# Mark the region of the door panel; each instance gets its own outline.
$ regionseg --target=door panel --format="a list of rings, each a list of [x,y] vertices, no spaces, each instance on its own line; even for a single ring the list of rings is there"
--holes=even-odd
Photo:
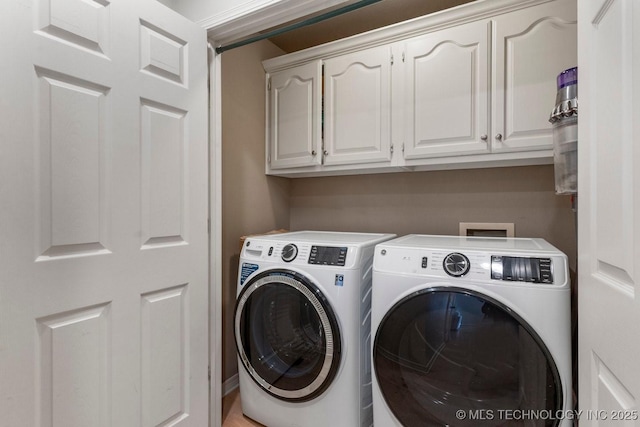
[[[185,140],[186,111],[142,99],[141,104],[141,127],[142,219],[142,246],[148,248],[159,245],[178,244],[187,243],[186,224],[187,213],[185,161],[187,156]]]
[[[144,294],[141,299],[141,380],[142,384],[141,393],[143,397],[142,408],[142,426],[157,426],[167,422],[175,423],[187,419],[189,388],[188,367],[185,362],[188,355],[188,348],[181,343],[189,340],[187,317],[189,313],[188,300],[188,287],[184,285]]]
[[[634,0],[603,1],[592,0],[579,3],[579,91],[580,103],[579,130],[579,207],[578,211],[579,275],[579,409],[597,411],[611,418],[612,411],[618,410],[633,417],[628,425],[638,425],[638,399],[640,395],[640,373],[637,368],[637,355],[640,351],[640,305],[636,296],[638,277],[637,260],[640,243],[640,229],[636,226],[640,203],[640,177],[636,165],[640,164],[640,152],[637,147],[640,136],[640,126],[634,118],[639,116],[640,109],[634,100],[640,99],[640,57],[636,45],[640,38],[640,9]],[[581,425],[599,425],[598,416],[581,421]]]
[[[97,53],[107,54],[110,40],[110,18],[111,12],[109,0],[93,0],[89,1],[75,0],[41,0],[37,2],[37,30],[51,37]]]
[[[109,363],[111,314],[109,304],[102,304],[94,307],[90,307],[37,319],[36,326],[39,340],[37,344],[39,350],[36,357],[39,370],[37,380],[39,388],[36,392],[42,399],[39,410],[41,425],[49,426],[82,425],[96,425],[95,420],[106,422],[109,418],[111,367]]]
[[[39,179],[36,185],[39,204],[38,260],[70,255],[107,253],[109,204],[108,185],[108,164],[109,142],[106,135],[111,98],[107,87],[74,77],[38,67],[35,71],[37,83],[35,113],[37,117],[38,135]]]
[[[0,270],[4,271],[0,287],[0,426],[17,426],[208,425],[208,288],[207,63],[205,31],[154,1],[6,0],[0,6],[0,22],[13,35],[0,41],[0,51],[12,60],[1,72],[0,161]]]

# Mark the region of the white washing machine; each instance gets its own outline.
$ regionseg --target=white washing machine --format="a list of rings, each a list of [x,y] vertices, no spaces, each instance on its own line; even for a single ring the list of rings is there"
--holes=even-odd
[[[374,258],[372,313],[372,334],[374,341],[372,351],[374,422],[377,427],[412,426],[572,426],[571,350],[570,327],[570,286],[566,256],[543,239],[497,238],[409,235],[377,245]]]
[[[370,349],[370,318],[373,251],[376,244],[396,236],[387,234],[349,233],[304,231],[247,238],[241,252],[234,330],[238,354],[240,393],[243,413],[254,420],[271,427],[341,427],[370,426],[372,422]]]

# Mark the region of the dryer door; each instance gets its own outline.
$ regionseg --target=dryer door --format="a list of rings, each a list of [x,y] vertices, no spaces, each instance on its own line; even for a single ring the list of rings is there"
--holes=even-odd
[[[303,275],[287,270],[271,270],[257,275],[248,281],[238,297],[235,312],[235,336],[238,353],[242,364],[254,381],[270,394],[283,400],[292,401],[310,400],[319,395],[328,387],[335,376],[340,362],[341,339],[337,321],[332,309],[320,289]]]
[[[389,310],[380,324],[376,334],[373,352],[374,369],[378,385],[389,409],[404,426],[556,426],[560,421],[553,418],[563,410],[563,395],[558,370],[547,348],[535,331],[509,307],[485,295],[470,290],[446,287],[424,289],[403,299]]]

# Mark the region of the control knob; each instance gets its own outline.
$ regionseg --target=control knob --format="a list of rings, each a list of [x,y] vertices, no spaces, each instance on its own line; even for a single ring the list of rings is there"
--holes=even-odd
[[[284,262],[289,262],[293,261],[296,257],[298,253],[298,249],[296,245],[294,244],[289,244],[285,245],[282,251],[281,257]]]
[[[470,263],[468,258],[464,255],[460,253],[451,253],[446,256],[443,262],[443,267],[446,273],[454,277],[460,277],[468,273],[470,267]]]

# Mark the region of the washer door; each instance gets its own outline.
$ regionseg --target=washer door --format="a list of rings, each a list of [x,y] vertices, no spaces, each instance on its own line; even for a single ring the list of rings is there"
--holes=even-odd
[[[238,353],[243,366],[257,384],[273,396],[288,401],[300,401],[309,400],[319,395],[328,387],[335,376],[340,362],[340,334],[336,318],[328,302],[318,287],[301,274],[287,270],[273,270],[256,275],[246,283],[236,303],[235,316],[235,336]]]
[[[556,426],[560,421],[552,418],[563,409],[562,387],[557,368],[547,348],[535,331],[507,306],[485,295],[470,290],[446,287],[424,289],[403,299],[389,310],[377,330],[373,352],[375,374],[380,389],[388,407],[404,426]]]

